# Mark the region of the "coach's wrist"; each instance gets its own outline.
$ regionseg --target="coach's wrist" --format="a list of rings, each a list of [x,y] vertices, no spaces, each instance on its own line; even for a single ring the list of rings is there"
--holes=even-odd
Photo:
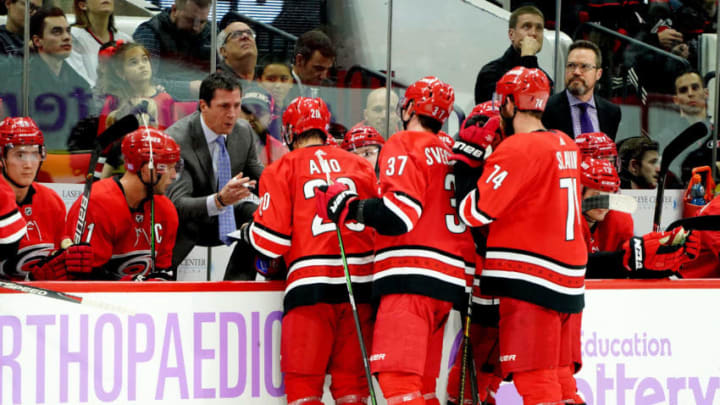
[[[216,204],[219,209],[225,208],[227,205],[222,199],[219,192],[215,194],[215,198]]]

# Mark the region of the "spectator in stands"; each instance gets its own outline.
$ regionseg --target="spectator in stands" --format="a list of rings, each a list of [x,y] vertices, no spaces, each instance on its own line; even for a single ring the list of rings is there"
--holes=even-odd
[[[172,125],[172,108],[174,101],[170,95],[159,86],[153,83],[153,75],[149,52],[139,43],[127,42],[114,47],[106,48],[102,57],[109,57],[109,65],[104,79],[107,83],[103,86],[108,91],[103,108],[100,114],[98,132],[101,133],[119,119],[131,114],[142,114],[140,124],[154,127],[163,130]],[[109,176],[114,169],[123,168],[123,163],[118,145],[108,156],[103,174],[103,178]]]
[[[30,34],[37,54],[31,58],[29,69],[30,80],[29,87],[29,115],[33,117],[44,134],[46,147],[50,150],[65,149],[70,130],[77,122],[88,115],[91,95],[88,83],[69,66],[66,61],[72,51],[71,30],[64,13],[59,7],[38,10],[30,19]],[[13,114],[19,110],[22,78],[22,68],[9,73],[7,89],[9,94],[3,94],[3,103],[9,107],[9,113]]]
[[[264,89],[258,86],[253,86],[245,90],[243,94],[240,117],[249,122],[255,135],[258,156],[263,165],[267,165],[278,159],[288,151],[287,147],[281,142],[282,136],[280,132],[280,128],[276,125],[280,121],[273,121],[272,116],[274,102],[271,94]]]
[[[573,138],[582,133],[603,132],[615,141],[621,117],[621,111],[619,107],[607,100],[594,94],[595,85],[602,75],[602,61],[599,48],[592,42],[584,40],[577,40],[569,48],[565,72],[565,91],[561,92],[550,97],[543,115],[542,120],[546,128],[561,130]]]
[[[669,143],[690,125],[700,122],[705,124],[708,135],[679,154],[670,165],[670,171],[681,180],[682,185],[686,185],[690,180],[692,169],[698,166],[711,165],[712,138],[711,133],[711,123],[708,116],[707,105],[709,94],[708,89],[704,86],[702,78],[697,71],[690,69],[682,72],[675,78],[673,102],[678,108],[681,118],[672,121],[661,133],[659,139]]]
[[[619,149],[619,154],[621,162],[621,170],[620,174],[621,184],[621,188],[628,189],[653,189],[657,186],[659,169],[660,163],[657,143],[644,136],[638,136],[623,140]]]
[[[529,68],[539,68],[537,55],[542,49],[545,15],[535,6],[526,5],[515,9],[510,16],[508,34],[511,44],[503,56],[486,64],[480,71],[477,77],[475,87],[475,103],[479,104],[492,99],[497,81],[508,71],[516,66],[523,66]],[[550,79],[549,75],[545,72],[546,76]],[[550,81],[552,90],[552,79]]]
[[[208,73],[210,68],[211,42],[211,31],[207,23],[211,0],[176,0],[172,7],[167,8],[147,21],[139,25],[133,35],[135,41],[142,44],[151,53],[154,66],[154,71],[160,73],[159,81],[176,100],[188,100],[196,98],[201,78]]]
[[[5,55],[18,57],[22,57],[24,53],[23,41],[24,25],[25,1],[15,0],[6,0],[5,4],[7,8],[7,15],[6,24],[0,26],[0,55]],[[42,0],[29,0],[31,17],[42,5]]]
[[[217,66],[217,70],[224,72],[239,79],[243,84],[248,82],[254,80],[258,53],[257,46],[255,40],[256,34],[245,22],[232,22],[221,31],[217,38],[217,54],[220,62]]]
[[[258,157],[251,127],[247,121],[238,119],[241,102],[241,90],[238,81],[222,72],[211,74],[204,79],[200,87],[199,111],[182,118],[165,131],[174,138],[180,146],[185,168],[184,174],[168,188],[168,195],[177,208],[180,219],[180,226],[173,254],[173,266],[179,265],[195,245],[214,246],[231,243],[226,235],[250,219],[256,207],[255,203],[245,201],[251,195],[250,188],[254,186],[263,169]],[[237,243],[229,262],[226,274],[243,274],[245,279],[254,278],[255,272],[249,246]]]
[[[271,93],[275,103],[274,108],[274,113],[279,119],[284,111],[287,104],[292,100],[287,97],[292,86],[293,79],[291,72],[291,67],[287,64],[285,60],[279,58],[275,58],[269,60],[262,69],[259,75],[259,84],[264,88]]]
[[[127,42],[132,41],[130,36],[117,30],[114,21],[114,0],[105,1],[89,0],[74,0],[73,7],[75,18],[72,32],[73,48],[67,63],[86,80],[92,88],[97,80],[98,52],[104,43],[119,40]]]
[[[317,97],[318,89],[308,87],[311,86],[317,86],[327,79],[329,71],[334,62],[336,54],[333,46],[328,36],[323,32],[317,29],[306,32],[299,37],[295,45],[294,55],[294,63],[291,71],[295,86],[290,90],[289,101],[299,96],[310,97]]]
[[[399,99],[396,93],[391,90],[390,97],[390,118],[389,133],[387,130],[386,117],[387,113],[386,96],[387,93],[385,88],[379,88],[371,91],[368,95],[365,108],[363,112],[363,116],[364,120],[358,125],[367,125],[374,128],[386,139],[396,132],[402,130],[402,126],[396,108]]]

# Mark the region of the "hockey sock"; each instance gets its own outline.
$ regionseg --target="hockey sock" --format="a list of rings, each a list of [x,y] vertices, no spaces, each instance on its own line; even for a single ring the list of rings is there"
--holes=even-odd
[[[285,388],[288,405],[322,405],[322,401],[323,387],[325,379],[325,375],[309,375],[287,372],[285,374]]]
[[[380,386],[387,401],[387,405],[424,405],[425,401],[421,393],[423,386],[422,376],[417,374],[398,372],[380,372],[377,376]]]
[[[562,404],[562,393],[560,384],[558,380],[557,369],[554,368],[550,369],[542,369],[518,372],[513,372],[513,380],[517,390],[523,399],[523,405],[536,405],[540,404],[547,405]]]
[[[561,386],[563,400],[569,404],[584,404],[585,402],[583,398],[578,395],[576,381],[573,375],[574,365],[560,366],[557,371],[559,382]]]

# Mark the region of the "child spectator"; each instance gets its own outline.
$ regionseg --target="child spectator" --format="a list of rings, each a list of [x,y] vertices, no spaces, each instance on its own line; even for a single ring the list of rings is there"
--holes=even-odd
[[[91,0],[74,0],[73,7],[75,18],[72,32],[72,52],[68,60],[68,64],[89,83],[92,88],[97,82],[98,52],[104,43],[120,40],[127,42],[132,41],[131,37],[117,30],[114,23],[114,0],[105,1]]]

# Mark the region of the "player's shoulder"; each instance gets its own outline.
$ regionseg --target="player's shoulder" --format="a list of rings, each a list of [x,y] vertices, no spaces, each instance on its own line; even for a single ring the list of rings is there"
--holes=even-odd
[[[42,201],[42,204],[51,206],[54,208],[61,207],[64,213],[65,209],[65,205],[62,199],[55,190],[51,189],[51,188],[33,181],[32,185],[35,191],[38,201]],[[34,203],[36,198],[33,198]]]
[[[604,223],[606,221],[609,223],[621,225],[628,225],[633,226],[633,219],[631,214],[614,210],[610,210],[605,217]]]

